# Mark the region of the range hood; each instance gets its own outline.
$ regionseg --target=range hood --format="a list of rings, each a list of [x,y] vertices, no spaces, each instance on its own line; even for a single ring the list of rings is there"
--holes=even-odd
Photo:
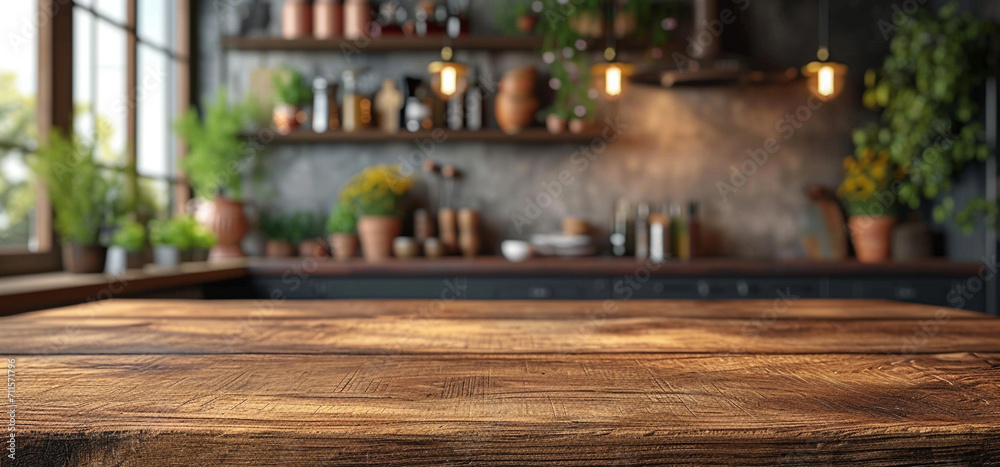
[[[670,52],[665,52],[665,62],[673,62],[674,66],[657,68],[638,72],[630,79],[633,83],[659,86],[667,88],[688,85],[695,86],[769,83],[791,81],[799,77],[799,71],[794,68],[773,72],[756,71],[748,64],[749,60],[745,57],[737,56],[726,56],[720,53],[721,45],[721,36],[712,35],[713,39],[703,46],[684,48]],[[705,30],[705,25],[720,19],[717,0],[692,0],[693,12],[693,28],[689,35],[694,40]]]

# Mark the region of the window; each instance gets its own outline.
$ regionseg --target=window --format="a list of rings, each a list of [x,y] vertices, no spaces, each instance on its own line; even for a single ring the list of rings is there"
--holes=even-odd
[[[25,157],[35,145],[37,136],[36,110],[38,55],[38,31],[35,26],[37,15],[37,0],[25,0],[5,4],[4,14],[0,15],[0,49],[4,58],[0,63],[0,253],[38,251],[38,234],[35,223],[37,193]]]
[[[97,156],[102,164],[137,176],[137,207],[143,217],[162,216],[174,210],[180,200],[175,199],[178,177],[176,154],[179,148],[170,126],[178,113],[179,69],[187,63],[177,46],[178,3],[159,0],[85,0],[76,2],[74,12],[74,110],[74,127],[80,134],[89,136],[101,144]]]
[[[181,147],[170,129],[174,118],[186,109],[190,94],[188,89],[190,0],[20,0],[6,4],[0,19],[0,133],[0,275],[52,270],[58,268],[58,249],[52,249],[51,210],[43,190],[36,184],[26,162],[30,153],[51,129],[67,130],[99,143],[96,157],[110,173],[136,182],[126,184],[142,217],[162,216],[183,206],[190,192],[177,168]]]

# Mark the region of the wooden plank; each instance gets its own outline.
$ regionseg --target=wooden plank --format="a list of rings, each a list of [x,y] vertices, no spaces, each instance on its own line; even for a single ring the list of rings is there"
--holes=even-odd
[[[241,300],[231,301],[113,299],[89,304],[33,312],[10,318],[24,321],[78,319],[160,319],[167,318],[237,320],[241,319],[270,320],[364,318],[445,319],[522,319],[526,320],[628,318],[658,317],[714,319],[739,319],[761,321],[807,319],[842,320],[911,320],[996,319],[982,313],[883,300],[813,299],[794,300],[787,302],[771,300],[653,300],[567,301],[363,300]]]
[[[6,320],[0,332],[0,353],[17,354],[222,354],[245,353],[274,354],[485,354],[662,353],[870,353],[915,354],[970,351],[1000,353],[1000,320],[957,319],[953,320],[783,320],[658,318],[558,319],[444,319],[368,318],[263,320],[250,313],[241,318],[219,319],[155,318],[144,319],[118,318],[63,320]]]
[[[334,39],[287,39],[272,37],[241,37],[227,36],[220,39],[223,48],[235,50],[262,51],[310,51],[352,54],[374,52],[439,51],[448,41],[455,50],[493,50],[500,51],[523,50],[539,50],[543,44],[540,36],[467,36],[450,39],[440,36],[422,37],[400,36],[388,36],[358,40],[338,38]]]
[[[221,465],[446,464],[497,465],[720,464],[760,465],[851,462],[869,465],[988,464],[1000,458],[1000,427],[996,423],[996,407],[1000,406],[1000,355],[956,354],[897,357],[889,355],[803,355],[379,356],[18,356],[18,461],[28,465]]]
[[[313,144],[336,143],[369,143],[398,142],[417,143],[432,139],[436,144],[458,141],[513,143],[588,143],[603,136],[598,132],[574,133],[566,132],[554,135],[543,128],[527,128],[515,134],[508,134],[499,130],[457,131],[439,129],[413,132],[388,133],[376,130],[361,130],[352,132],[334,131],[320,133],[304,130],[285,135],[269,134],[266,141],[261,139],[261,144],[285,144],[304,143]]]

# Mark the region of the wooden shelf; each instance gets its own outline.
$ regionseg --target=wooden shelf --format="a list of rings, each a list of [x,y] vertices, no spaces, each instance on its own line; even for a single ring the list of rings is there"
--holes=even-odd
[[[271,37],[248,37],[226,36],[221,39],[222,48],[233,50],[263,51],[369,52],[422,51],[439,51],[446,43],[447,39],[442,36],[419,37],[403,36],[388,36],[362,41],[342,39],[287,39]],[[464,36],[450,41],[451,46],[458,50],[519,51],[540,49],[542,45],[541,36]]]
[[[317,133],[309,131],[301,131],[285,135],[273,134],[273,138],[269,143],[283,144],[302,143],[318,144],[325,143],[372,143],[395,142],[411,142],[429,140],[442,144],[456,141],[502,143],[586,143],[602,136],[597,132],[551,134],[543,128],[528,128],[516,134],[507,134],[497,130],[466,131],[434,130],[414,132],[402,131],[395,133],[387,133],[375,130],[352,132],[333,131],[324,133]]]

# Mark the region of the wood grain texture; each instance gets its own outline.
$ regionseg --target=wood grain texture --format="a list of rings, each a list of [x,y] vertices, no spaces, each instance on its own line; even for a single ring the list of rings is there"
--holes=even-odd
[[[988,315],[976,312],[881,300],[848,300],[826,299],[794,300],[787,302],[768,300],[710,300],[630,301],[622,300],[581,302],[577,301],[467,301],[425,300],[274,300],[232,301],[112,299],[83,305],[50,309],[12,317],[8,321],[32,321],[46,319],[117,319],[128,318],[151,319],[173,318],[196,319],[245,319],[249,317],[262,320],[366,318],[445,319],[595,319],[602,313],[608,318],[642,318],[647,317],[721,319],[777,319],[788,320],[811,319],[848,320],[923,320],[940,318],[994,320]]]
[[[522,465],[544,462],[564,465],[696,463],[758,465],[859,462],[875,465],[963,462],[983,463],[1000,457],[1000,429],[995,422],[999,399],[997,356],[961,353],[913,357],[824,355],[667,356],[643,355],[559,356],[165,356],[21,357],[20,458],[58,465],[190,465],[196,458],[199,465],[433,464]]]
[[[980,314],[877,301],[794,300],[786,310],[769,301],[683,302],[651,301],[617,302],[613,313],[594,315],[603,302],[507,302],[347,301],[262,303],[115,300],[0,318],[0,356],[17,359],[18,465],[491,465],[644,465],[691,464],[786,465],[851,463],[869,465],[987,465],[1000,463],[1000,320]]]

